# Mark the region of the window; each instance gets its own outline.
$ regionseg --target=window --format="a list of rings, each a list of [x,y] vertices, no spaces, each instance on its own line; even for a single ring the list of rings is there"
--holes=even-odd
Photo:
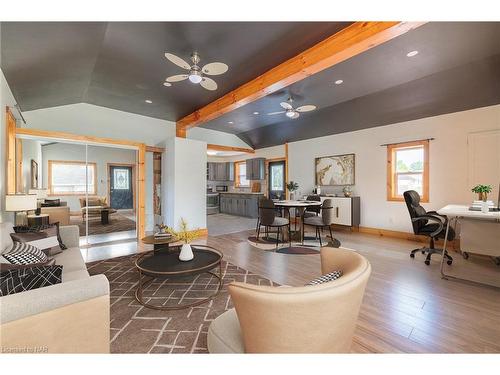
[[[77,161],[59,161],[49,160],[48,165],[49,170],[48,174],[49,194],[54,195],[79,195],[86,194],[88,187],[88,194],[93,195],[97,194],[96,187],[97,189],[96,163],[88,163]]]
[[[235,186],[238,187],[248,187],[250,186],[250,182],[246,177],[246,161],[241,161],[239,162],[235,162]]]
[[[404,201],[403,193],[408,190],[415,190],[420,194],[422,202],[429,202],[429,162],[428,158],[429,150],[429,140],[411,142],[387,145],[387,152],[388,161],[387,174],[388,200],[393,201]]]

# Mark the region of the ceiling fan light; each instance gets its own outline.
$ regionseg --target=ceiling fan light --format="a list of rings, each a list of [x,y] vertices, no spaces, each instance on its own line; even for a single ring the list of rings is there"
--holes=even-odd
[[[291,110],[290,111],[286,111],[286,116],[290,118],[293,118],[295,115],[295,111]]]
[[[200,73],[198,72],[191,72],[189,75],[189,81],[195,84],[197,84],[201,82],[202,81],[202,77]]]

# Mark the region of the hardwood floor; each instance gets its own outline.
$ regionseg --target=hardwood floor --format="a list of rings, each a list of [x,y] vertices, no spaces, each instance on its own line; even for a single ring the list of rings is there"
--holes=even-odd
[[[500,289],[496,289],[441,279],[439,272],[440,256],[435,256],[430,266],[425,266],[423,257],[418,253],[416,259],[410,259],[409,251],[422,245],[418,243],[366,234],[337,231],[334,236],[342,242],[343,247],[354,249],[371,261],[373,271],[368,284],[359,317],[352,348],[354,353],[500,353]],[[219,236],[212,236],[199,240],[223,251],[225,260],[280,283],[293,286],[301,285],[320,274],[320,255],[287,255],[257,249],[249,245],[247,238],[252,230]],[[454,258],[453,272],[500,285],[500,268],[488,259],[473,257],[466,262],[458,253],[451,253]],[[122,244],[82,249],[87,261],[128,254],[149,249],[145,245],[127,242]]]

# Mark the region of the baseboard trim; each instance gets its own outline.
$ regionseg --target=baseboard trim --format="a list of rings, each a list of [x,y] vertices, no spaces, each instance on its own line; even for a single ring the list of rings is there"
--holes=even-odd
[[[354,228],[352,229],[361,233],[365,233],[379,236],[384,237],[404,239],[406,240],[413,241],[421,242],[425,244],[429,244],[429,237],[417,235],[408,232],[396,231],[392,230],[360,226],[359,228]],[[456,250],[460,250],[460,243],[459,239],[457,239],[448,242],[450,249]],[[443,246],[444,242],[443,240],[439,240],[435,242],[438,248]]]

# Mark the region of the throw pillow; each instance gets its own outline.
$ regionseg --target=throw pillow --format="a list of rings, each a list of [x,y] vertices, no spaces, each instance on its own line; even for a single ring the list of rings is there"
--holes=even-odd
[[[62,270],[63,266],[59,265],[54,265],[52,266],[39,266],[26,268],[14,269],[0,273],[0,296],[3,296],[16,293],[61,283],[62,279]]]
[[[342,272],[340,269],[339,271],[335,271],[328,273],[310,281],[307,285],[317,285],[336,280],[342,276]]]
[[[50,259],[48,259],[48,261],[44,263],[38,263],[30,264],[22,265],[24,264],[1,263],[0,264],[0,272],[2,272],[15,269],[20,269],[33,267],[44,266],[50,266],[55,265],[55,261],[56,262],[54,258]]]
[[[12,264],[20,264],[24,265],[29,264],[44,263],[48,261],[48,256],[38,248],[28,244],[19,242],[14,242],[11,248],[6,252],[1,255]]]
[[[28,243],[45,238],[50,238],[50,241],[42,244],[31,243],[32,245],[40,248],[46,252],[50,256],[56,255],[67,248],[62,241],[59,228],[59,222],[47,225],[33,226],[18,226],[14,227],[15,234],[11,234],[12,241],[26,242]],[[54,240],[54,235],[57,240],[57,245]],[[24,235],[18,235],[22,233]]]

